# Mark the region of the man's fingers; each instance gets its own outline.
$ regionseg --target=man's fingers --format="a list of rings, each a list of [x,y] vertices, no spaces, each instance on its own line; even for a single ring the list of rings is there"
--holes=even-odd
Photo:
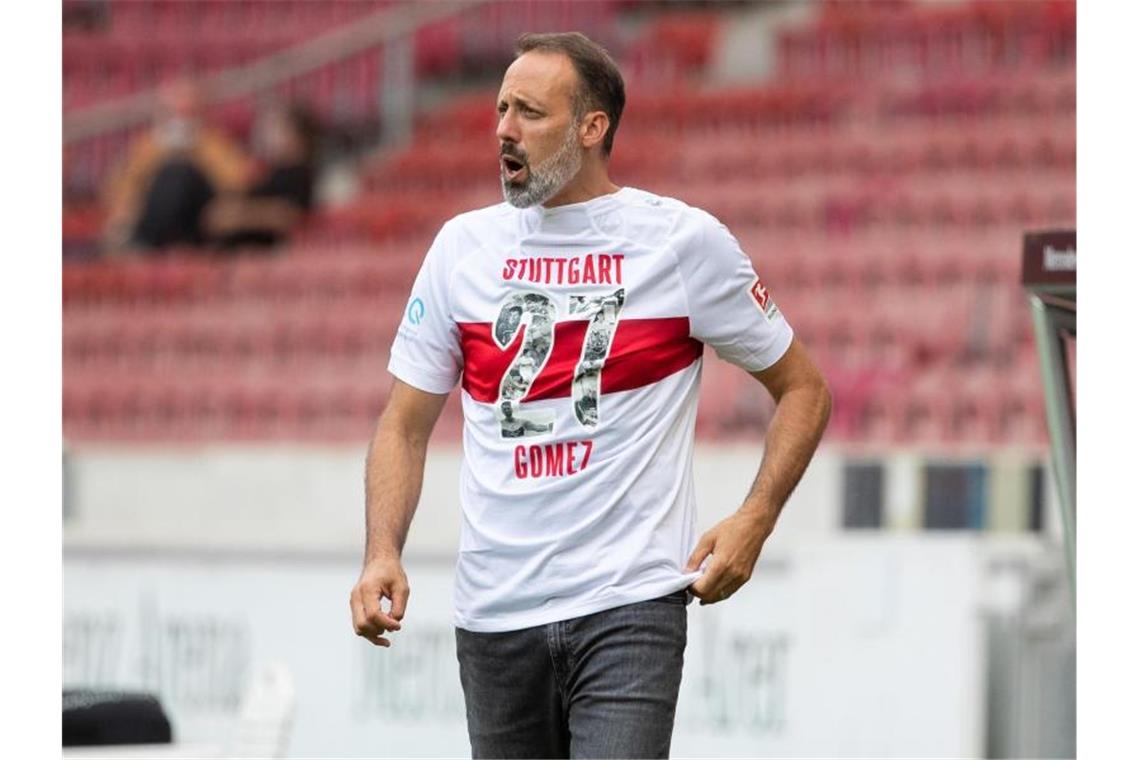
[[[381,598],[391,596],[383,586],[360,586],[358,591],[362,601],[366,620],[377,630],[382,633],[387,630],[399,630],[401,626],[398,620],[382,609]]]
[[[381,558],[366,564],[350,595],[354,632],[376,646],[390,647],[392,642],[385,634],[391,631],[399,631],[402,627],[401,619],[404,615],[408,594],[407,579],[398,561]],[[383,604],[384,599],[392,600],[387,605]]]
[[[353,627],[357,635],[366,636],[368,629],[367,617],[364,610],[359,591],[359,587],[355,587],[350,595],[350,606],[353,622]]]
[[[697,570],[702,562],[713,550],[715,543],[714,539],[707,533],[702,536],[686,564],[685,572],[693,572]]]
[[[368,621],[373,624],[378,632],[391,631],[400,631],[400,621],[395,618],[381,606],[380,600],[385,597],[392,597],[385,589],[365,595],[365,602],[368,612]]]
[[[363,637],[375,645],[387,648],[391,647],[392,644],[390,640],[380,635],[372,635]]]
[[[407,584],[402,582],[396,584],[393,590],[392,599],[392,603],[390,609],[390,616],[396,621],[402,620],[405,612],[410,590]]]
[[[388,614],[381,611],[378,611],[369,617],[369,622],[378,632],[399,631],[402,625]]]
[[[699,603],[700,606],[712,605],[726,600],[731,597],[733,592],[720,592],[706,599],[702,599]]]
[[[727,591],[726,589],[711,589],[699,603],[700,606],[715,604],[728,598],[732,593]]]
[[[704,599],[710,598],[710,596],[720,585],[723,569],[716,561],[715,556],[705,570],[703,575],[694,582],[690,587],[691,592],[699,598]]]
[[[714,604],[725,600],[732,596],[744,584],[734,582],[728,578],[721,578],[718,583],[709,588],[699,604],[704,605]]]
[[[354,588],[350,598],[350,604],[352,611],[354,631],[359,635],[376,643],[373,639],[390,630],[400,630],[400,623],[382,611],[380,604],[380,598],[377,592],[365,590],[359,585]]]

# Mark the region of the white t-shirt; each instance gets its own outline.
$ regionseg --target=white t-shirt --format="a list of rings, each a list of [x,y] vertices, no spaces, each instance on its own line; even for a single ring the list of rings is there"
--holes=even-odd
[[[793,333],[729,230],[710,214],[681,202],[629,187],[582,203],[519,210],[505,203],[456,216],[442,227],[422,265],[391,351],[389,369],[398,379],[427,392],[445,395],[461,380],[464,423],[460,499],[463,517],[454,593],[456,626],[476,632],[508,631],[559,621],[685,589],[701,574],[682,572],[697,539],[691,466],[703,343],[713,346],[719,356],[749,371],[765,369],[784,355]]]

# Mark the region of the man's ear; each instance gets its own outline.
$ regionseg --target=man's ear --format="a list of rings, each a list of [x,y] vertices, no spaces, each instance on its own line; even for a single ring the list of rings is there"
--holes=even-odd
[[[603,111],[594,111],[586,114],[579,129],[583,147],[589,149],[601,144],[607,133],[610,122],[607,114]]]

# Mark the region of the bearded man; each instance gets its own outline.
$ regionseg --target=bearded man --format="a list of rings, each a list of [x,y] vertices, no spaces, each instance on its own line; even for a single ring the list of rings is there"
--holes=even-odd
[[[387,648],[407,611],[409,587],[400,556],[420,493],[427,442],[447,396],[462,379],[464,446],[460,496],[463,519],[454,590],[456,645],[473,757],[667,757],[686,646],[688,602],[722,603],[748,580],[783,505],[808,465],[826,425],[831,405],[828,387],[730,232],[711,215],[675,199],[612,183],[607,170],[625,99],[622,75],[605,50],[579,33],[523,35],[497,95],[500,173],[505,203],[459,215],[442,225],[411,291],[424,308],[401,324],[389,357],[394,386],[367,453],[366,560],[350,601],[356,634]],[[777,401],[757,478],[737,510],[698,537],[691,465],[702,354],[705,344],[759,380]],[[524,356],[534,372],[516,372]]]

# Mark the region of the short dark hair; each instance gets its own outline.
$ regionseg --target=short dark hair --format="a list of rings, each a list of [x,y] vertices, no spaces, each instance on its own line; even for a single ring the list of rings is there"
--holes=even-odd
[[[560,52],[569,57],[578,75],[579,84],[574,101],[576,118],[582,118],[589,110],[602,110],[609,116],[610,125],[603,141],[603,155],[609,156],[625,103],[624,81],[616,64],[604,48],[578,31],[559,33],[528,33],[521,35],[516,44],[516,57],[531,51]]]

